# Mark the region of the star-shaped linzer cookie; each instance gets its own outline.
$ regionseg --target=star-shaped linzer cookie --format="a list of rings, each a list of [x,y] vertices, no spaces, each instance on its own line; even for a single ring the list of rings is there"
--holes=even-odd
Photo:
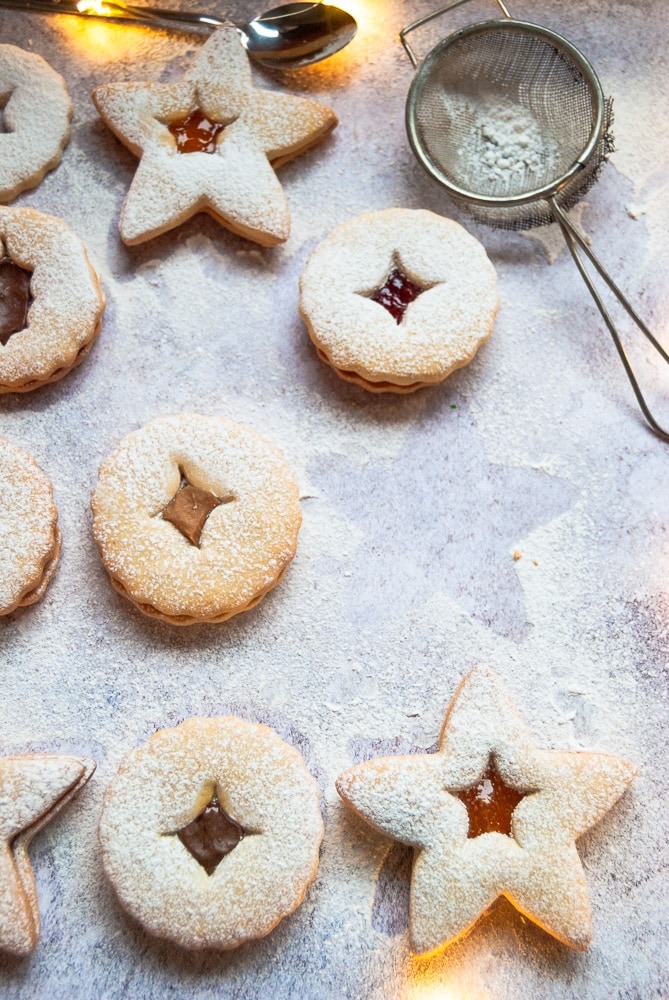
[[[26,849],[33,836],[73,798],[94,773],[95,765],[92,760],[60,755],[27,754],[0,759],[0,950],[19,956],[25,956],[32,952],[38,942],[40,920],[36,884]]]
[[[290,226],[288,204],[274,169],[316,143],[338,122],[330,108],[308,99],[254,88],[250,65],[234,26],[217,29],[200,51],[191,69],[175,84],[139,82],[113,83],[95,88],[92,98],[104,122],[128,148],[141,159],[121,212],[120,233],[126,245],[138,244],[176,227],[200,211],[206,211],[233,232],[268,247],[287,240]]]
[[[426,955],[462,936],[499,895],[505,896],[524,914],[568,946],[585,951],[591,939],[591,920],[587,886],[574,841],[599,820],[611,807],[635,777],[636,767],[621,758],[597,752],[563,752],[538,749],[494,673],[479,667],[464,678],[448,711],[436,753],[378,758],[346,770],[336,781],[339,794],[357,813],[383,833],[415,848],[411,883],[410,928],[413,951]]]

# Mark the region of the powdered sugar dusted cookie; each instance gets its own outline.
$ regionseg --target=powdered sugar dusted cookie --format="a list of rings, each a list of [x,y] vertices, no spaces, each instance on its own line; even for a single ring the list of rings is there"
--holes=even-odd
[[[190,71],[176,84],[138,83],[114,83],[96,88],[92,98],[104,122],[141,161],[121,212],[120,233],[126,244],[138,244],[176,227],[198,212],[206,211],[230,230],[267,247],[287,240],[290,226],[288,204],[273,168],[300,154],[319,140],[338,122],[330,108],[310,100],[253,88],[250,64],[234,27],[217,29],[201,50]]]
[[[37,185],[48,171],[60,162],[63,150],[69,141],[72,106],[63,78],[41,57],[11,45],[0,44],[0,106],[4,127],[0,132],[0,202],[9,202],[22,191]]]
[[[502,894],[523,913],[567,945],[584,951],[591,941],[591,919],[585,875],[574,842],[609,810],[636,775],[636,767],[621,758],[596,752],[562,752],[538,749],[494,673],[478,668],[464,678],[449,709],[436,753],[379,758],[347,770],[336,780],[340,796],[380,831],[415,848],[411,888],[410,925],[413,950],[424,954],[449,943],[467,931],[487,907]]]
[[[28,208],[0,208],[0,392],[25,392],[62,378],[86,357],[100,329],[105,300],[98,278],[78,237],[60,220]]]
[[[89,779],[95,769],[95,763],[89,759],[58,755],[28,754],[0,759],[0,950],[24,957],[35,948],[39,937],[40,919],[36,886],[27,851],[31,838],[72,799]]]
[[[249,723],[235,717],[192,718],[173,729],[160,731],[142,747],[129,754],[106,790],[100,828],[104,867],[124,907],[150,932],[189,948],[233,948],[247,940],[264,936],[300,904],[316,872],[323,831],[317,784],[308,772],[301,755],[267,726]]]
[[[34,603],[42,597],[57,568],[61,544],[61,535],[57,523],[58,516],[50,480],[29,453],[0,437],[0,615],[8,614],[18,607]]]
[[[374,392],[406,393],[441,381],[468,362],[491,333],[498,306],[496,273],[481,244],[455,222],[428,211],[396,208],[362,214],[335,229],[313,252],[300,279],[300,312],[320,356],[340,377]]]
[[[294,555],[301,518],[298,488],[279,451],[254,432],[225,418],[185,414],[157,419],[122,440],[117,450],[101,466],[98,484],[92,497],[93,529],[101,556],[116,589],[147,614],[177,625],[222,621],[254,606],[275,586]]]

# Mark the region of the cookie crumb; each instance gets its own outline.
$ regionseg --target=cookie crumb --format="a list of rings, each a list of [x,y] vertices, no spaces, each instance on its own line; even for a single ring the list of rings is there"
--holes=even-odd
[[[513,551],[513,560],[515,561],[519,561],[522,557],[522,552],[517,549]]]

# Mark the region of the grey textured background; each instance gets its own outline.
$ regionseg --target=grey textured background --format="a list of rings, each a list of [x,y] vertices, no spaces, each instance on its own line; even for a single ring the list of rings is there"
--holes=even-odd
[[[311,249],[336,225],[365,209],[401,205],[459,215],[413,160],[404,135],[403,107],[412,72],[395,36],[403,23],[431,9],[428,2],[352,0],[361,31],[351,48],[326,64],[277,79],[256,72],[256,83],[322,99],[337,111],[341,125],[326,143],[281,170],[294,225],[286,246],[262,251],[202,216],[139,249],[124,248],[115,225],[136,162],[99,121],[88,95],[94,85],[114,79],[177,79],[200,43],[186,36],[9,12],[0,13],[0,39],[40,52],[65,76],[75,103],[73,137],[59,168],[17,202],[63,217],[86,242],[109,299],[103,331],[87,362],[60,383],[22,397],[0,398],[0,432],[33,452],[54,482],[64,539],[62,566],[42,603],[1,620],[0,752],[48,750],[86,753],[99,761],[96,776],[72,806],[41,833],[32,848],[43,922],[39,949],[26,961],[0,960],[0,995],[30,998],[213,997],[384,1000],[647,1000],[669,996],[666,944],[666,684],[669,596],[669,450],[643,426],[616,356],[566,253],[549,267],[540,244],[471,225],[498,268],[502,304],[494,335],[472,364],[438,387],[407,397],[378,398],[340,382],[317,358],[297,314],[297,278]],[[408,858],[346,815],[332,784],[343,767],[374,754],[432,747],[460,675],[479,661],[501,673],[540,746],[602,749],[629,757],[641,768],[633,788],[579,844],[591,892],[595,938],[588,954],[572,954],[501,901],[465,940],[429,961],[411,959],[407,941]],[[321,787],[327,828],[319,873],[304,905],[268,938],[226,955],[183,953],[149,938],[120,909],[101,869],[96,832],[102,793],[124,754],[157,730],[189,716],[230,712],[267,722],[302,750]],[[297,558],[279,587],[256,609],[226,624],[179,630],[145,619],[114,593],[98,560],[90,529],[89,497],[98,465],[122,435],[157,415],[186,409],[225,414],[254,427],[283,449],[302,487],[304,519]],[[665,341],[669,324],[669,72],[669,25],[662,1],[514,3],[513,14],[559,29],[590,57],[615,101],[618,151],[587,199],[582,221],[602,256]],[[494,16],[491,5],[475,0],[448,24]],[[669,392],[649,352],[636,353],[645,379]],[[418,46],[426,51],[446,25],[425,29]],[[256,8],[237,2],[228,11],[243,18]]]

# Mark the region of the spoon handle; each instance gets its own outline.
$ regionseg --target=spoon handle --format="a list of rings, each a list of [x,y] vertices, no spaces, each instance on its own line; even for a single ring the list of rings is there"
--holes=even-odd
[[[77,15],[85,17],[89,17],[140,22],[154,25],[161,22],[211,29],[230,22],[207,14],[197,14],[180,11],[149,7],[140,7],[113,0],[103,0],[100,11],[86,8],[86,0],[0,0],[0,8],[7,8]]]

